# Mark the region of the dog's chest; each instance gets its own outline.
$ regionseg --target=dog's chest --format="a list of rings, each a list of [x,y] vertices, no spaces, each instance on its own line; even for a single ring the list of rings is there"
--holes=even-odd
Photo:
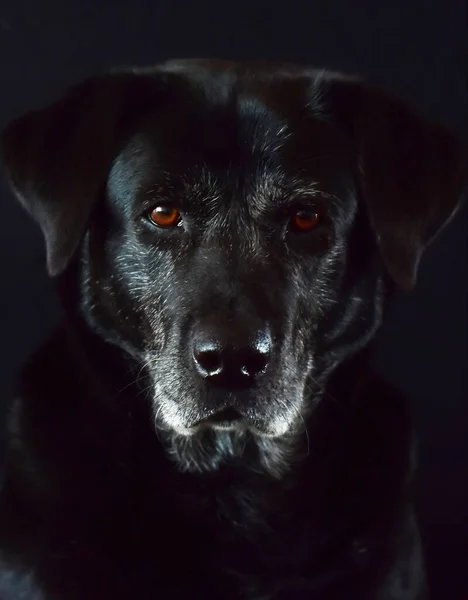
[[[145,528],[138,517],[127,541],[127,548],[133,548],[129,576],[148,591],[156,588],[163,589],[171,597],[189,598],[194,597],[257,600],[280,599],[293,592],[298,599],[308,588],[314,572],[319,567],[323,552],[340,524],[330,522],[325,512],[320,514],[311,498],[307,511],[302,503],[293,502],[287,495],[275,499],[257,494],[250,487],[243,490],[224,490],[222,494],[194,498],[189,495],[176,501],[163,519],[161,513],[148,516]],[[354,562],[352,547],[349,562]],[[349,552],[345,548],[346,562]]]
[[[160,597],[170,600],[200,598],[222,600],[274,600],[312,598],[310,590],[321,573],[330,574],[343,566],[354,569],[359,565],[350,553],[351,548],[339,533],[343,531],[343,519],[333,506],[329,511],[320,506],[320,494],[310,496],[295,487],[292,495],[277,487],[265,490],[265,485],[243,485],[234,481],[228,486],[223,484],[221,493],[198,489],[173,493],[172,487],[166,485],[163,492],[144,488],[136,495],[108,497],[108,502],[82,511],[67,511],[68,517],[58,532],[52,522],[49,532],[27,533],[40,541],[41,548],[34,561],[38,566],[37,575],[54,597],[72,600],[112,598],[116,600],[154,600]],[[325,556],[338,540],[340,548],[339,556]]]
[[[327,589],[330,582],[323,583],[322,576],[326,571],[325,579],[341,575],[342,567],[359,570],[360,565],[367,557],[357,546],[341,549],[337,561],[329,572],[328,560],[323,561],[323,549],[327,548],[330,532],[315,526],[314,522],[283,515],[267,522],[257,523],[249,528],[237,521],[225,522],[212,529],[190,528],[176,528],[163,544],[159,545],[147,538],[140,561],[134,561],[128,574],[134,585],[146,590],[148,600],[153,599],[152,590],[160,589],[171,598],[198,598],[231,600],[280,600],[293,597],[298,600],[312,597],[311,590],[315,587]]]
[[[116,600],[134,597],[132,590],[139,589],[138,600],[158,598],[156,591],[163,591],[166,598],[213,598],[226,600],[241,598],[253,600],[275,598],[274,590],[287,586],[287,582],[305,576],[311,555],[310,533],[311,525],[283,504],[278,512],[266,512],[262,502],[266,499],[247,491],[234,493],[228,490],[223,495],[201,496],[184,495],[173,498],[172,507],[157,498],[148,497],[131,512],[122,507],[115,507],[86,532],[75,531],[74,541],[62,554],[64,559],[53,568],[64,576],[60,585],[68,587],[72,581],[91,599],[101,584],[96,589],[93,582],[102,582]]]

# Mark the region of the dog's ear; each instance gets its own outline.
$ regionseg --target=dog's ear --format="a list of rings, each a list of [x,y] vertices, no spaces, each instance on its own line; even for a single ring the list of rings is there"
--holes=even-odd
[[[66,267],[77,248],[84,233],[95,202],[106,181],[110,166],[124,137],[130,132],[132,119],[140,115],[153,103],[156,90],[153,78],[136,76],[130,72],[92,78],[70,89],[64,97],[51,106],[29,113],[12,122],[4,131],[2,137],[2,152],[7,175],[14,191],[25,208],[39,223],[45,236],[48,272],[52,276],[60,274]]]
[[[352,135],[357,153],[360,185],[366,203],[371,224],[376,234],[382,258],[392,279],[403,289],[411,289],[415,285],[418,266],[423,250],[460,207],[467,184],[467,154],[459,140],[443,126],[433,123],[418,115],[405,103],[380,89],[363,83],[356,79],[337,76],[330,76],[324,87],[324,97],[329,100]]]

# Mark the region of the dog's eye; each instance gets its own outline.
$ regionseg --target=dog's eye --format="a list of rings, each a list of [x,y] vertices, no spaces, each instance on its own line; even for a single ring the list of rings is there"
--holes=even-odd
[[[295,211],[291,218],[290,225],[292,230],[298,232],[307,232],[312,230],[318,225],[320,221],[320,217],[318,213],[313,210],[305,209],[302,209]]]
[[[179,209],[175,207],[168,205],[159,205],[153,208],[152,208],[148,215],[149,220],[155,225],[161,228],[172,228],[177,226],[181,221],[181,217]]]

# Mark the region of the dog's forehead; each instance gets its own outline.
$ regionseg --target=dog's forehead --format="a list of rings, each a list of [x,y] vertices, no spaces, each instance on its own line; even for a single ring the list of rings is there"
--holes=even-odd
[[[304,181],[317,181],[326,186],[343,164],[343,158],[349,155],[346,140],[334,123],[324,116],[321,93],[321,78],[301,73],[295,77],[278,75],[275,71],[255,76],[249,72],[240,76],[227,69],[211,70],[204,69],[201,74],[196,70],[180,75],[185,85],[176,87],[172,101],[154,111],[143,123],[114,163],[110,179],[111,188],[117,181],[120,192],[124,187],[127,194],[149,187],[161,189],[186,185],[197,188],[204,193],[219,194],[223,186],[255,185],[261,187],[271,195],[280,187],[304,187]]]

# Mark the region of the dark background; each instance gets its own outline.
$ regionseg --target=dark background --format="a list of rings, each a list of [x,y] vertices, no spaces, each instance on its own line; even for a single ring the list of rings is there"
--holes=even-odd
[[[290,0],[276,1],[248,0],[193,2],[129,0],[125,2],[105,0],[3,0],[0,12],[0,128],[12,117],[55,97],[65,85],[115,64],[149,64],[171,57],[204,56],[287,59],[357,73],[392,90],[416,104],[422,112],[449,125],[466,138],[468,103],[466,84],[466,8],[463,0]],[[468,600],[468,410],[466,372],[467,358],[467,209],[445,230],[425,255],[416,291],[397,297],[379,338],[378,362],[385,374],[411,397],[420,438],[420,512],[433,597],[442,600]],[[1,410],[4,415],[17,369],[35,346],[47,335],[60,313],[44,270],[44,255],[41,235],[15,202],[3,181],[0,186],[0,265],[3,283],[0,298],[0,332],[2,343],[0,383]]]

